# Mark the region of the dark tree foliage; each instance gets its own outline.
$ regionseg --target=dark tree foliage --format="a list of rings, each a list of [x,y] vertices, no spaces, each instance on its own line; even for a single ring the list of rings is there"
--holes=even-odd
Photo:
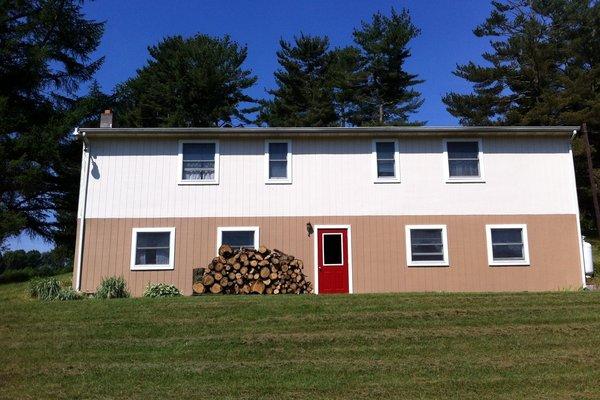
[[[76,232],[76,226],[80,179],[82,147],[81,141],[75,139],[71,133],[74,126],[85,127],[99,127],[99,118],[101,111],[110,107],[114,101],[112,97],[103,93],[97,83],[93,82],[87,95],[68,101],[59,111],[60,117],[52,127],[54,134],[59,137],[57,153],[60,160],[54,167],[56,185],[61,189],[51,194],[52,206],[55,227],[50,238],[56,246],[55,252],[63,252],[65,257],[73,255]]]
[[[275,73],[276,89],[267,92],[274,97],[270,100],[262,101],[259,122],[272,126],[328,126],[337,125],[338,120],[334,106],[334,98],[332,76],[336,57],[329,47],[329,39],[325,37],[311,36],[303,34],[294,38],[294,44],[280,39],[280,48],[277,52],[277,57],[280,67]]]
[[[324,126],[401,125],[410,124],[409,116],[418,110],[423,101],[414,87],[423,81],[405,71],[404,64],[410,56],[409,42],[419,34],[419,30],[413,25],[406,9],[399,13],[392,9],[389,17],[377,12],[370,22],[363,22],[360,29],[356,29],[353,34],[356,46],[330,49],[328,37],[302,35],[295,38],[293,44],[281,39],[277,56],[280,67],[275,73],[277,88],[268,92],[273,98],[261,102],[261,111],[258,121],[271,126]]]
[[[104,28],[104,24],[86,19],[81,13],[82,1],[45,1],[23,0],[21,1],[0,1],[0,244],[7,238],[23,231],[50,239],[57,225],[53,220],[53,199],[62,189],[57,178],[57,170],[61,163],[59,143],[66,132],[58,132],[53,128],[62,118],[59,104],[75,93],[80,83],[89,80],[101,64],[102,59],[91,60],[90,55],[98,46]]]
[[[158,45],[149,47],[150,58],[147,65],[137,71],[137,75],[118,87],[116,93],[116,108],[117,122],[120,126],[137,127],[214,127],[226,124],[248,123],[247,113],[256,110],[246,105],[255,101],[244,92],[258,80],[249,69],[245,69],[243,65],[247,57],[247,48],[231,40],[229,36],[218,38],[200,34],[190,38],[178,36],[165,38]]]
[[[473,93],[448,93],[443,99],[449,112],[460,120],[463,125],[579,125],[586,121],[593,132],[590,138],[594,146],[599,146],[600,113],[600,3],[590,0],[511,0],[492,2],[493,10],[485,22],[474,30],[475,36],[491,38],[491,50],[482,55],[485,62],[482,66],[474,62],[458,66],[454,74],[472,83]],[[589,185],[581,143],[575,141],[574,149],[580,206],[585,230],[593,230],[590,218],[593,214]],[[595,163],[600,162],[599,155],[595,153]]]
[[[424,81],[417,79],[418,75],[408,73],[405,69],[405,62],[411,55],[409,47],[410,41],[419,35],[420,31],[412,22],[408,11],[404,9],[399,13],[392,9],[390,17],[386,16],[379,12],[374,14],[370,22],[363,22],[360,28],[353,31],[354,40],[361,52],[363,60],[362,71],[366,78],[365,83],[356,100],[357,109],[352,118],[352,122],[356,125],[404,125],[409,124],[409,116],[417,111],[423,102],[420,94],[414,87]]]

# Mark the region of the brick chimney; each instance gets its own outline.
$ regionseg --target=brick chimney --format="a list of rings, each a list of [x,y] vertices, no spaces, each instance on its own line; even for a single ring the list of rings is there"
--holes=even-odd
[[[113,126],[113,115],[112,110],[108,109],[101,114],[100,119],[100,128],[112,128]]]

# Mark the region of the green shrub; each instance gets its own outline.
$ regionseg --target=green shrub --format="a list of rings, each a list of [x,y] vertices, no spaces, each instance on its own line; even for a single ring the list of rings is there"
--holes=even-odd
[[[34,279],[29,282],[28,288],[28,292],[31,297],[37,298],[41,300],[48,301],[57,299],[62,289],[61,285],[58,279],[54,277],[50,277],[48,278],[40,278]]]
[[[0,276],[0,283],[7,283],[24,282],[29,280],[34,276],[34,271],[31,267],[19,270],[5,270]]]
[[[29,267],[17,270],[13,269],[6,269],[0,276],[0,283],[7,283],[24,282],[36,277],[40,277],[51,276],[66,273],[71,271],[71,268],[57,268],[49,266],[43,266],[36,268],[31,268]]]
[[[149,283],[145,289],[143,293],[143,297],[157,298],[162,297],[173,297],[182,296],[179,290],[176,286],[164,283],[152,284]]]
[[[83,298],[82,294],[76,291],[71,287],[70,286],[68,287],[62,287],[56,298],[56,300],[66,301],[71,300],[79,300]]]
[[[120,277],[112,277],[104,278],[98,287],[96,291],[95,297],[103,299],[120,298],[126,298],[130,296],[129,292],[127,290],[127,286],[125,281],[122,276]]]

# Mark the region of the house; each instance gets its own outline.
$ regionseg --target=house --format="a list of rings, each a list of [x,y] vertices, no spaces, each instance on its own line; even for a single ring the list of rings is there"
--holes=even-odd
[[[293,254],[305,262],[305,272],[318,293],[360,293],[414,291],[535,291],[577,289],[584,285],[581,237],[571,143],[574,127],[419,127],[293,128],[102,128],[79,128],[75,133],[84,143],[74,286],[84,292],[93,292],[103,277],[124,275],[132,293],[139,296],[148,282],[168,282],[191,295],[192,269],[209,263],[223,242],[236,247],[256,247],[261,244]]]

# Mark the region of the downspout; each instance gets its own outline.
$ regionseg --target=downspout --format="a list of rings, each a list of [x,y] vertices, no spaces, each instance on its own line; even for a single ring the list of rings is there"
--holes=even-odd
[[[578,133],[575,129],[572,134],[571,139],[569,143],[569,153],[571,165],[571,168],[573,172],[573,190],[574,202],[576,210],[576,217],[577,231],[579,247],[580,264],[581,272],[581,287],[586,288],[585,265],[583,250],[583,239],[581,231],[581,227],[579,205],[578,200],[577,189],[576,176],[573,156],[572,151],[572,142]]]
[[[81,208],[79,217],[81,221],[78,234],[77,263],[77,267],[75,285],[75,291],[81,291],[81,277],[84,248],[83,242],[84,238],[86,215],[87,198],[89,177],[89,168],[91,159],[90,154],[90,145],[89,141],[86,137],[86,133],[84,130],[81,135],[83,141],[82,164],[82,170],[81,174],[84,179],[80,193]],[[74,134],[78,136],[80,134],[78,128],[75,128]]]

